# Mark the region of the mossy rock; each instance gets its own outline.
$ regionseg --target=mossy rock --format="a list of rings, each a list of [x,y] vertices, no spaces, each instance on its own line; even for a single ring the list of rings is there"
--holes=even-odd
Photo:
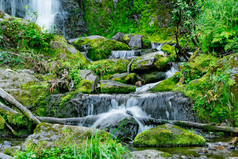
[[[158,70],[164,70],[165,69],[167,64],[169,60],[169,58],[165,56],[159,55],[158,56],[157,54],[156,59],[155,65]]]
[[[164,78],[165,80],[166,74],[165,76],[165,72],[154,71],[154,72],[143,74],[141,76],[143,83],[151,83],[163,80]]]
[[[102,80],[100,85],[101,91],[101,93],[107,93],[111,94],[118,93],[129,93],[134,92],[136,91],[136,87],[132,85],[129,85],[121,83],[114,81],[107,80],[103,80],[103,82]]]
[[[140,146],[147,147],[149,146],[154,147],[168,147],[191,146],[201,146],[205,145],[205,139],[202,137],[182,128],[175,125],[167,124],[164,125],[159,126],[150,129],[137,135],[133,142],[134,147],[135,146]]]
[[[26,149],[30,149],[35,152],[39,152],[43,149],[56,146],[58,147],[62,147],[66,145],[85,144],[85,143],[89,137],[90,139],[93,134],[97,132],[99,137],[100,135],[102,142],[104,138],[109,137],[110,134],[106,132],[99,130],[101,131],[92,128],[73,126],[66,125],[52,124],[44,123],[39,123],[34,131],[34,134],[30,135],[26,140],[26,142],[22,145],[24,145]]]
[[[81,49],[83,45],[88,45],[90,46],[90,50],[89,48],[87,55],[90,59],[94,61],[109,58],[110,54],[111,56],[111,51],[116,50],[130,50],[129,46],[124,43],[109,39],[97,38],[95,39],[86,38],[82,39],[79,39],[73,43],[76,48]]]
[[[133,62],[131,66],[131,71],[141,73],[150,71],[155,70],[163,70],[165,67],[168,61],[168,59],[160,54],[160,52],[157,52],[153,53],[149,53],[142,56],[136,58]]]
[[[136,74],[134,73],[129,73],[131,74],[125,73],[121,73],[123,74],[116,74],[111,77],[111,80],[126,84],[133,84],[133,85],[137,82],[138,78]]]
[[[78,92],[87,93],[89,93],[87,94],[92,93],[93,89],[92,86],[93,88],[93,81],[91,81],[84,79],[83,81],[82,79],[76,87],[76,91]]]
[[[107,60],[95,61],[90,63],[85,69],[89,69],[91,70],[98,75],[100,79],[107,80],[114,74],[116,73],[120,73],[127,72],[127,67],[130,62],[128,60],[122,59],[105,59]]]
[[[159,92],[172,91],[175,87],[176,85],[179,81],[179,76],[178,78],[179,73],[176,73],[173,77],[166,79],[162,81],[154,87],[149,90],[150,91],[155,92]]]

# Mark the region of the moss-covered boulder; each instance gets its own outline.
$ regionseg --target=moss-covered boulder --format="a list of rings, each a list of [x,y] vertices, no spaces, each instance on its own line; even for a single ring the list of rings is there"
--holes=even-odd
[[[111,76],[116,73],[120,73],[127,72],[127,67],[130,62],[128,60],[122,59],[108,59],[104,60],[96,61],[90,63],[85,69],[89,69],[96,73],[99,77],[101,79],[106,80],[110,79]]]
[[[90,59],[94,61],[109,58],[110,55],[112,50],[130,50],[129,46],[124,43],[109,39],[101,38],[92,39],[88,38],[79,38],[78,40],[73,43],[75,47],[81,50],[83,46],[88,45],[89,47],[87,55]]]
[[[134,92],[136,91],[136,87],[132,85],[129,85],[125,84],[110,80],[102,80],[100,85],[101,91],[101,93],[107,93],[111,94],[116,93],[129,93]]]
[[[153,71],[154,72],[143,74],[142,73],[141,78],[143,82],[144,83],[151,83],[159,81],[165,79],[166,75],[165,72]]]
[[[133,145],[138,146],[149,147],[147,146],[156,147],[166,147],[171,146],[175,147],[180,146],[203,146],[205,143],[205,139],[202,137],[177,126],[169,124],[165,124],[165,125],[158,126],[150,129],[137,135],[133,142]]]
[[[83,81],[82,79],[76,87],[76,90],[77,92],[88,93],[88,94],[93,92],[94,91],[93,87],[94,89],[93,82],[94,81],[90,81],[85,79]]]
[[[161,52],[156,52],[154,53],[149,53],[142,56],[136,58],[133,62],[131,66],[131,71],[141,73],[150,71],[154,69],[155,70],[163,70],[165,68],[168,61],[168,58],[162,55]]]
[[[111,80],[120,82],[126,84],[130,84],[134,85],[138,80],[138,76],[134,73],[129,73],[131,74],[125,73],[121,73],[123,74],[116,74],[112,75],[111,79],[110,77]]]
[[[68,145],[72,145],[81,143],[85,142],[87,138],[91,138],[91,137],[97,130],[96,130],[92,128],[73,126],[55,124],[41,123],[42,124],[38,124],[33,134],[28,137],[23,145],[25,146],[25,149],[30,149],[35,152],[38,152],[44,149],[51,147],[56,147],[54,146],[62,147]],[[103,131],[99,131],[98,134],[99,135],[103,138],[104,137],[108,137],[109,133]]]

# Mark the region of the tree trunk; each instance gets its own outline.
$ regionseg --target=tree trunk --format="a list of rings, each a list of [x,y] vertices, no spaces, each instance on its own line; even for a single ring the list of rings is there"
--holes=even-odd
[[[4,101],[9,103],[16,107],[17,108],[31,120],[35,122],[37,124],[41,123],[40,122],[28,109],[21,104],[14,98],[9,94],[6,92],[1,88],[0,89],[0,96]]]

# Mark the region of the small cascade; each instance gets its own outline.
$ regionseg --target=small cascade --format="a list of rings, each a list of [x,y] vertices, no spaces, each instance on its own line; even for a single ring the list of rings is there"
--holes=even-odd
[[[162,47],[164,44],[164,43],[159,44],[161,43],[152,43],[152,49],[158,49],[156,50],[161,51]]]
[[[161,81],[157,82],[144,85],[140,87],[137,87],[136,90],[137,93],[147,92],[148,90],[154,87],[160,83]]]
[[[122,59],[131,58],[136,56],[140,56],[141,52],[140,51],[130,50],[126,50],[122,51],[113,51],[112,50],[111,55],[112,53],[111,58],[118,58]]]
[[[94,127],[98,128],[109,124],[110,123],[116,123],[118,119],[118,116],[129,117],[129,116],[134,118],[137,122],[139,125],[139,129],[138,133],[148,130],[148,129],[152,127],[148,126],[146,126],[142,124],[138,118],[141,117],[149,117],[146,113],[142,111],[140,107],[136,106],[131,107],[127,108],[124,106],[119,106],[115,109],[113,109],[105,113],[99,114],[98,117],[99,117],[93,125],[93,127]]]

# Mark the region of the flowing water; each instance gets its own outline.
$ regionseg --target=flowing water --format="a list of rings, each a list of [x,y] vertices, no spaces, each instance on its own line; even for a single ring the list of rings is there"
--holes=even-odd
[[[26,17],[26,19],[34,20],[36,18],[36,23],[40,26],[46,30],[51,30],[51,28],[55,23],[55,18],[57,14],[58,12],[59,14],[60,4],[59,0],[31,0],[29,3],[28,8],[29,6],[29,12],[30,12]],[[37,19],[36,17],[34,16],[37,16]]]
[[[2,10],[7,13],[13,16],[19,17],[32,20],[34,22],[40,26],[45,30],[51,30],[52,28],[55,24],[56,17],[61,11],[62,13],[60,1],[58,0],[0,0],[0,10]]]

